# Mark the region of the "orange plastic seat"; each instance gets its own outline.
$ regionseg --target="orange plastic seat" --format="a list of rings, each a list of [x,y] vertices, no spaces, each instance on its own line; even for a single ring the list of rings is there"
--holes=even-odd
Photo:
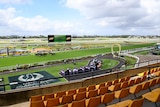
[[[30,101],[38,101],[42,100],[42,95],[35,95],[37,96],[32,96],[30,97]]]
[[[113,85],[117,84],[119,81],[119,79],[117,79],[113,81],[112,84]]]
[[[135,82],[134,81],[136,80],[129,80],[128,85],[129,86],[133,86]]]
[[[87,88],[86,87],[82,87],[78,89],[78,92],[83,92],[87,91]]]
[[[104,86],[106,87],[101,87],[98,91],[99,96],[100,95],[103,95],[108,92],[108,86]]]
[[[56,97],[61,97],[65,95],[66,95],[66,91],[60,91],[62,92],[57,92],[56,95]]]
[[[98,90],[91,90],[86,93],[86,98],[95,97],[98,95]]]
[[[155,103],[156,107],[158,107],[157,102],[160,102],[160,93],[155,91],[153,92],[149,92],[143,95],[142,96],[146,99],[150,101]]]
[[[142,89],[142,85],[140,84],[136,85],[135,85],[129,88],[131,89],[129,91],[132,95],[133,93],[136,99],[136,93],[139,93]]]
[[[118,107],[142,107],[143,105],[143,103],[144,99],[142,98],[138,98],[140,99],[131,100],[127,100],[120,102],[116,104]]]
[[[71,102],[73,103],[68,104],[68,107],[85,107],[86,103],[85,105],[85,99],[77,101],[75,101]]]
[[[77,93],[76,90],[77,89],[71,89],[73,90],[68,90],[67,93],[67,95],[73,94],[73,95]]]
[[[119,83],[116,84],[108,87],[108,89],[111,91],[116,91],[120,89],[121,84]]]
[[[46,107],[50,107],[57,106],[60,104],[59,97],[55,97],[57,98],[48,98],[46,102]]]
[[[71,103],[73,100],[74,102],[73,98],[73,94],[69,94],[71,95],[65,95],[61,97],[63,98],[60,98],[60,103],[62,104]]]
[[[122,100],[120,99],[127,97],[129,94],[129,88],[125,88],[123,89],[122,89],[118,91],[115,92],[115,98],[118,98],[120,102]]]
[[[96,86],[94,85],[90,85],[87,87],[87,91],[94,90],[96,89]]]
[[[49,93],[51,94],[46,94],[43,96],[43,100],[47,100],[49,98],[54,98],[54,93]]]
[[[125,81],[125,77],[120,79],[119,78],[119,82],[124,82]]]
[[[107,93],[101,96],[101,103],[105,104],[106,106],[108,102],[109,103],[113,101],[115,97],[114,96],[114,92],[110,93]]]
[[[150,82],[148,81],[143,83],[142,84],[142,90],[145,90],[149,88],[149,86]]]
[[[125,77],[125,81],[129,81],[131,77],[130,76],[126,76],[128,77]]]
[[[141,82],[141,78],[136,78],[135,81],[134,85],[135,84],[137,84]]]
[[[152,90],[152,92],[156,92],[160,93],[160,88],[155,88],[157,89]]]
[[[92,97],[88,99],[86,99],[86,107],[97,107],[101,102],[101,96],[96,96],[98,97]]]
[[[101,87],[105,87],[105,83],[101,83],[97,85],[96,84],[96,89],[100,89]]]
[[[111,80],[110,82],[109,80],[107,83],[106,81],[106,86],[111,86],[112,84]]]
[[[74,100],[76,101],[81,100],[86,98],[86,92],[80,92],[74,95]]]
[[[31,101],[30,103],[30,107],[45,107],[43,100],[39,100],[41,101]]]
[[[128,81],[126,81],[120,84],[122,85],[120,86],[122,90],[122,88],[127,88],[128,86]]]
[[[141,82],[144,82],[145,81],[147,77],[145,76],[144,75],[141,79]]]

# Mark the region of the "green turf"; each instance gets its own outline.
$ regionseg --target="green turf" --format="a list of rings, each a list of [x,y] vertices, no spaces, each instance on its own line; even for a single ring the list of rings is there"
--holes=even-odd
[[[19,75],[26,74],[26,73],[30,73],[40,71],[46,71],[55,77],[60,77],[62,76],[58,73],[62,70],[66,70],[68,68],[72,69],[76,67],[77,68],[81,67],[82,66],[86,66],[88,64],[88,60],[86,60],[82,61],[76,62],[76,65],[72,64],[73,63],[67,64],[65,64],[53,66],[45,68],[41,68],[33,70],[28,70],[21,72],[10,73],[8,74],[0,75],[0,78],[4,78],[5,85],[6,84],[10,83],[9,82],[8,77]],[[103,62],[102,69],[106,69],[111,68],[117,65],[118,63],[118,61],[116,60],[107,59],[103,59],[102,62]],[[62,82],[67,81],[63,78],[60,78],[60,81],[58,82]],[[11,88],[8,86],[6,86],[7,91],[9,89]]]
[[[38,56],[33,55],[21,56],[13,57],[1,58],[0,61],[0,67],[12,66],[16,66],[18,64],[29,64],[42,62],[47,61],[55,60],[59,60],[71,58],[81,57],[86,56],[99,54],[112,52],[110,48],[97,48],[99,49],[94,49],[78,50],[70,51],[58,52],[54,55]],[[153,44],[140,44],[136,45],[132,45],[126,46],[122,46],[122,50],[124,50],[136,48],[151,46],[155,45]],[[117,51],[118,49],[118,47],[115,47],[114,50]]]

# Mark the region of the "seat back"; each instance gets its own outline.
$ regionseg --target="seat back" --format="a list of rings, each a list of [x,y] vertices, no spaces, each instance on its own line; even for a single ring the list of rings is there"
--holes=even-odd
[[[96,97],[98,94],[98,90],[89,90],[91,91],[87,92],[87,98],[94,97]]]
[[[74,98],[75,101],[81,100],[86,98],[86,92],[80,92],[76,94]]]
[[[59,97],[55,97],[57,98],[48,98],[46,103],[46,107],[50,107],[57,106],[60,104]]]
[[[96,89],[95,85],[89,85],[87,89],[87,91],[94,90]]]
[[[134,94],[135,92],[135,94],[140,92],[142,89],[142,84],[138,84],[135,88]]]
[[[86,87],[82,87],[78,89],[78,92],[83,92],[87,91]]]
[[[71,89],[73,90],[69,90],[67,93],[68,95],[73,94],[73,95],[76,94],[76,89]]]
[[[122,88],[119,98],[123,98],[129,95],[129,88],[124,88],[123,90]]]
[[[74,101],[72,102],[71,107],[85,107],[86,103],[85,105],[85,99],[77,101]]]
[[[38,101],[42,100],[42,95],[38,95],[34,96],[31,96],[30,101]]]
[[[99,95],[103,95],[108,92],[108,86],[104,86],[106,87],[102,87],[100,88],[98,93]]]
[[[115,97],[114,96],[114,92],[110,93],[107,93],[103,95],[102,94],[101,101],[101,102],[105,104],[109,103],[113,101]]]
[[[124,81],[126,82],[121,83],[121,88],[127,88],[128,86],[128,81]]]
[[[119,79],[115,79],[117,80],[114,80],[112,84],[114,85],[118,83],[119,81]]]
[[[44,104],[45,103],[41,100],[39,101],[31,101],[30,106],[31,107],[45,107]]]
[[[124,82],[125,81],[125,77],[120,79],[119,78],[119,82]]]
[[[150,82],[148,81],[142,84],[142,90],[145,90],[149,88],[149,86]]]
[[[109,80],[106,84],[106,86],[111,86],[112,84],[111,80],[110,82]]]
[[[88,107],[97,107],[101,102],[101,96],[96,96],[98,97],[93,97],[89,98],[89,101],[87,105],[85,106]]]
[[[136,78],[135,80],[135,84],[137,84],[141,82],[141,78]]]
[[[131,102],[128,107],[142,107],[143,105],[144,98],[139,98],[141,99],[136,99]]]
[[[62,98],[61,104],[71,103],[73,100],[73,94],[69,94],[71,95],[64,95]]]
[[[135,81],[134,83],[135,80],[129,80],[128,85],[129,86],[130,86],[134,85]]]
[[[66,91],[60,91],[62,92],[57,92],[56,95],[56,97],[61,97],[65,95],[66,95]]]
[[[47,100],[49,98],[54,98],[54,93],[49,93],[51,94],[45,94],[43,100]]]
[[[154,86],[156,83],[156,79],[154,79],[150,81],[150,87]]]

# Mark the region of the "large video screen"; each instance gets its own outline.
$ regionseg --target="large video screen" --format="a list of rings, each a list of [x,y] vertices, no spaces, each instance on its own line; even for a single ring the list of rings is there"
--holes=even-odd
[[[48,35],[48,42],[70,42],[71,40],[71,35]]]

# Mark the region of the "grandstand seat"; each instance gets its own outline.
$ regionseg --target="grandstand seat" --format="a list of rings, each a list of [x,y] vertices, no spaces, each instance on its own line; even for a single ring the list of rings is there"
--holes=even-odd
[[[68,107],[85,107],[86,106],[85,101],[85,99],[77,101],[75,101],[71,102],[73,103],[68,104]]]
[[[43,100],[38,100],[40,101],[31,101],[30,103],[30,107],[45,107]]]
[[[111,91],[116,91],[120,89],[121,84],[120,83],[116,84],[111,86],[110,85],[108,89]]]
[[[95,97],[98,95],[98,90],[91,90],[87,92],[86,93],[86,98]]]
[[[113,81],[112,84],[113,85],[117,84],[119,81],[119,79],[117,79]]]
[[[127,88],[128,86],[128,81],[124,81],[123,83],[122,81],[120,88],[121,86],[121,90],[123,88]]]
[[[78,89],[78,92],[83,92],[87,91],[87,87],[82,87]]]
[[[96,89],[96,85],[90,85],[87,87],[87,91],[94,90]]]
[[[157,82],[156,78],[151,80],[150,81],[149,89],[151,92],[151,87],[155,86],[156,84],[156,80]]]
[[[127,100],[117,103],[118,104],[114,104],[114,106],[110,105],[112,106],[106,106],[109,107],[142,107],[143,105],[144,98],[141,98],[132,100]]]
[[[160,93],[160,88],[155,88],[157,89],[152,90],[152,92],[156,92]]]
[[[119,82],[124,82],[125,81],[125,77],[120,79],[119,78]]]
[[[111,93],[107,93],[101,96],[101,103],[105,104],[106,105],[111,102],[115,99],[114,94],[116,93],[113,92]]]
[[[104,86],[106,87],[101,87],[98,91],[98,95],[103,95],[108,92],[108,86]]]
[[[43,100],[47,100],[49,98],[54,98],[54,93],[49,93],[51,94],[46,94],[43,96]]]
[[[32,96],[30,97],[30,101],[38,101],[42,100],[42,95],[35,95],[37,96]]]
[[[58,106],[60,103],[59,97],[55,97],[57,98],[48,98],[46,102],[46,107],[49,107]]]
[[[135,81],[134,85],[135,84],[137,84],[141,82],[141,78],[136,78]]]
[[[84,92],[80,92],[74,95],[74,100],[76,101],[81,100],[86,98],[86,91]]]
[[[105,83],[101,83],[96,85],[96,89],[100,89],[101,87],[105,87]]]
[[[134,80],[129,80],[128,85],[129,86],[133,86],[135,82],[134,81],[136,80],[132,79]]]
[[[106,86],[111,86],[112,85],[112,81],[108,81],[107,83],[106,81]]]
[[[138,84],[136,85],[135,85],[129,88],[131,89],[129,91],[132,95],[133,93],[136,99],[136,94],[140,92],[142,89],[142,84]]]
[[[65,95],[66,95],[66,91],[61,91],[56,93],[56,97],[61,97]]]
[[[155,91],[151,92],[149,92],[143,95],[142,96],[146,99],[150,101],[155,103],[156,107],[158,107],[157,102],[160,102],[160,93]]]
[[[146,80],[147,76],[143,76],[141,79],[141,82],[144,82]]]
[[[126,76],[128,77],[125,77],[125,81],[129,81],[131,77],[130,76]]]
[[[122,100],[120,99],[127,97],[129,94],[129,88],[124,88],[118,91],[115,91],[115,98],[118,98],[120,102]]]
[[[150,83],[151,82],[147,81],[143,83],[142,84],[142,90],[144,90],[149,89],[149,85]]]
[[[101,102],[101,96],[96,96],[98,97],[92,97],[88,99],[86,99],[86,107],[97,107]]]
[[[73,90],[69,90],[65,93],[67,93],[67,95],[73,94],[73,95],[77,93],[76,90],[77,89],[71,89]]]
[[[71,103],[73,100],[73,94],[69,94],[71,95],[65,95],[60,98],[60,103],[62,104]]]

